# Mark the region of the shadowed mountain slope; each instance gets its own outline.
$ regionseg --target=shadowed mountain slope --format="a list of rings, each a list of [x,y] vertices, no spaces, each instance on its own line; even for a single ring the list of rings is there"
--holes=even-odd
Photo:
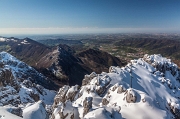
[[[95,72],[100,73],[103,71],[108,71],[108,67],[113,65],[114,66],[120,66],[123,64],[122,63],[118,58],[114,57],[109,54],[104,52],[91,49],[86,50],[81,52],[75,55],[75,51],[70,47],[66,45],[60,45],[52,47],[49,47],[37,42],[32,40],[28,38],[23,39],[9,38],[1,38],[0,41],[0,47],[1,47],[0,51],[4,50],[10,53],[15,56],[19,59],[34,67],[35,68],[46,76],[53,80],[55,82],[60,86],[64,85],[65,84],[73,85],[77,84],[81,85],[81,82],[85,74],[89,74],[93,71],[97,71]]]

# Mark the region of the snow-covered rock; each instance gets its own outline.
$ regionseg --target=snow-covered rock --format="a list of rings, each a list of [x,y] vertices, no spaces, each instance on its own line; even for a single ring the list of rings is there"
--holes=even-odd
[[[48,90],[41,86],[40,84],[48,82],[46,79],[46,77],[39,73],[34,69],[23,62],[20,61],[11,55],[5,52],[1,52],[0,55],[0,65],[1,63],[0,72],[0,105],[4,105],[11,104],[15,106],[17,106],[20,104],[31,102],[31,103],[35,102],[39,100],[43,100],[46,103],[52,103],[54,97],[56,93],[53,91]],[[47,97],[51,97],[51,99],[49,98],[45,98]]]
[[[67,101],[63,103],[61,102],[59,102],[56,106],[56,107],[53,112],[52,115],[51,119],[79,119],[79,117],[78,108],[72,106],[72,102],[68,100]]]
[[[34,104],[30,105],[26,107],[25,108],[23,111],[23,118],[26,119],[49,119],[49,116],[45,109],[45,104],[41,101],[39,101]]]
[[[7,110],[8,112],[18,116],[22,118],[22,111],[23,113],[23,118],[28,119],[35,119],[36,116],[39,119],[49,119],[48,114],[53,112],[47,112],[49,109],[46,107],[52,107],[49,105],[52,105],[56,92],[51,90],[49,90],[43,87],[42,84],[44,84],[48,85],[49,83],[45,76],[35,70],[35,69],[20,61],[11,55],[5,52],[1,52],[0,55],[0,105],[2,109],[3,112]],[[26,106],[30,103],[33,105],[29,107]],[[3,117],[1,118],[10,117],[5,115],[5,117],[1,116],[0,118]],[[0,115],[1,115],[1,111],[0,110]],[[11,119],[13,118],[9,118],[7,119]],[[44,115],[47,114],[46,116]]]
[[[14,114],[11,113],[13,112],[10,112],[12,108],[6,107],[0,107],[0,119],[23,119],[23,118]]]
[[[64,100],[59,99],[55,99],[53,107],[53,115],[50,119],[60,119],[60,113],[66,114],[66,112],[70,113],[69,109],[62,108],[58,107],[64,105],[68,102],[68,107],[74,108],[78,109],[79,116],[77,118],[93,119],[97,118],[106,119],[119,119],[123,118],[130,119],[173,119],[171,118],[180,119],[180,81],[179,83],[180,75],[180,71],[176,64],[165,58],[160,55],[145,55],[144,57],[136,60],[133,60],[123,68],[111,66],[109,70],[109,73],[103,72],[100,74],[93,73],[85,76],[82,87],[78,88],[71,87],[67,86],[62,87],[56,97],[66,97],[68,92],[74,92],[73,99],[67,98],[63,98]],[[84,110],[85,105],[89,105],[87,109],[88,110]],[[70,117],[66,117],[66,119],[71,119]],[[130,86],[132,81],[132,87]]]

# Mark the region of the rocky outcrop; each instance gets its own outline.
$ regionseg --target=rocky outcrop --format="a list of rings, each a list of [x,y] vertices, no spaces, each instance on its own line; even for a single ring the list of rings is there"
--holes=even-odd
[[[67,100],[68,102],[68,100],[72,102],[73,100],[74,102],[74,99],[78,97],[77,93],[79,89],[79,86],[77,85],[71,87],[66,85],[63,86],[63,87],[59,89],[59,91],[55,97],[54,100],[53,109],[56,108],[59,103],[63,103],[64,104]]]
[[[80,87],[77,85],[73,86],[68,90],[68,92],[66,94],[66,100],[70,100],[71,102],[75,100],[76,97],[77,99],[77,94]]]
[[[83,102],[83,117],[89,112],[92,107],[92,102],[93,98],[91,97],[86,97],[84,101]]]
[[[14,80],[14,76],[13,76],[11,71],[7,69],[3,69],[5,70],[0,70],[0,86],[12,85],[14,83],[13,78]]]
[[[97,74],[94,72],[93,72],[89,75],[85,75],[83,80],[82,81],[82,86],[89,84],[90,81],[95,77],[97,77]]]
[[[105,98],[102,99],[102,104],[105,105],[109,104],[109,101]]]
[[[180,109],[177,108],[177,104],[169,103],[168,103],[170,110],[175,116],[175,119],[179,119],[180,117]]]
[[[127,90],[125,94],[126,94],[126,101],[129,103],[135,103],[137,98],[134,91],[132,90],[134,89],[130,89],[128,90]]]
[[[178,70],[179,72],[179,69],[177,65],[176,64],[172,65],[170,64],[172,64],[170,59],[169,59],[164,62],[160,62],[155,60],[154,58],[155,56],[152,56],[151,54],[151,56],[147,54],[145,54],[143,58],[143,60],[147,62],[153,66],[155,69],[156,67],[156,70],[161,72],[165,74],[166,71],[170,71],[173,76],[175,76],[177,72]],[[158,55],[156,55],[156,57],[162,57],[160,54]]]
[[[72,106],[72,102],[68,100],[67,101],[63,103],[59,102],[56,107],[57,108],[54,108],[52,115],[50,118],[51,119],[79,119],[79,115],[78,110],[77,108]]]
[[[97,118],[112,118],[116,119],[127,118],[133,118],[132,113],[138,113],[137,118],[172,118],[179,119],[179,114],[180,110],[179,105],[179,93],[180,95],[179,87],[180,83],[176,80],[179,76],[179,71],[174,64],[163,58],[158,55],[154,55],[152,59],[148,62],[141,58],[136,60],[131,60],[131,74],[130,71],[130,64],[122,68],[113,66],[108,69],[110,73],[102,72],[101,74],[91,73],[90,75],[86,75],[83,80],[83,84],[80,88],[76,86],[72,87],[67,86],[63,86],[54,102],[53,109],[53,114],[51,119],[57,119],[61,118],[66,119],[74,118],[75,113],[71,113],[70,108],[78,108],[79,114],[78,118],[86,119]],[[175,67],[173,68],[165,68],[161,70],[162,66],[161,66],[164,62],[168,62],[163,66]],[[176,71],[175,76],[173,75],[172,71]],[[153,65],[158,61],[157,66]],[[172,103],[166,103],[170,101]],[[132,76],[132,81],[130,80]],[[167,115],[163,115],[166,113]],[[71,117],[67,116],[71,115]]]
[[[20,61],[11,55],[5,52],[1,52],[0,55],[0,62],[1,66],[0,71],[0,104],[1,106],[10,105],[17,106],[20,104],[33,103],[39,101],[43,97],[46,95],[52,94],[52,96],[56,93],[52,91],[52,92],[44,88],[42,85],[46,84],[46,88],[47,87],[51,86],[52,82],[48,82],[50,81],[46,80],[46,77],[41,74],[34,69],[23,62]],[[46,93],[48,92],[49,94]]]
[[[120,94],[126,91],[126,89],[122,86],[124,85],[120,85],[118,88],[117,93]]]
[[[22,81],[27,79],[34,83],[44,86],[46,88],[56,89],[57,86],[51,81],[46,78],[48,77],[46,77],[37,71],[33,68],[29,66],[23,62],[22,62],[13,56],[5,52],[1,52],[0,55],[0,62],[3,68],[0,69],[0,85],[4,85],[3,86],[10,84],[8,85],[13,85],[18,82],[17,81],[17,80],[21,80]]]
[[[55,97],[54,99],[54,103],[53,106],[56,107],[56,105],[60,102],[64,103],[66,100],[66,94],[68,90],[70,87],[66,85],[64,86],[61,88],[60,88],[58,93]]]
[[[108,86],[111,80],[111,78],[107,75],[102,76],[98,75],[96,78],[96,82],[95,85],[97,85],[96,91],[99,96],[100,94],[100,96],[104,94],[104,93],[108,88]],[[103,81],[106,80],[105,82]]]
[[[7,110],[11,113],[16,115],[20,117],[24,117],[22,115],[23,112],[21,108],[19,107],[13,107],[11,108],[10,108]]]
[[[18,104],[21,104],[20,96],[19,95],[17,91],[17,89],[16,91],[13,87],[7,86],[5,87],[1,87],[0,90],[0,105],[2,106],[10,104],[14,106],[18,106]],[[13,98],[8,98],[11,97]]]

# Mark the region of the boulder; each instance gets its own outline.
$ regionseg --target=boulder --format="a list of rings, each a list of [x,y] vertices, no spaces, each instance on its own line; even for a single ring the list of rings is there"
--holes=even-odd
[[[135,103],[137,98],[134,91],[131,89],[129,90],[127,90],[126,93],[126,99],[127,103]]]
[[[117,93],[120,94],[126,91],[126,90],[121,84],[118,88]]]

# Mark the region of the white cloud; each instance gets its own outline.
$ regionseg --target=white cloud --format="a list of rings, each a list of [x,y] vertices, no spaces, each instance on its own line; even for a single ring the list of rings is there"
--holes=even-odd
[[[62,28],[56,27],[58,28],[51,27],[53,28],[0,28],[0,34],[70,34],[87,33],[152,33],[173,32],[177,32],[177,29],[173,28],[164,29],[162,28],[106,28],[90,27],[74,28],[69,27],[67,28]]]

